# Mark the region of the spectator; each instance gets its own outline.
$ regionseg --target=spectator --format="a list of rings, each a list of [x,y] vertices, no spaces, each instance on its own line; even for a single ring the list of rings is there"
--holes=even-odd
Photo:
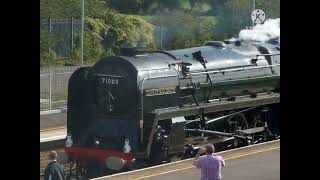
[[[223,167],[225,166],[225,162],[223,158],[220,156],[216,156],[214,153],[215,149],[213,145],[212,144],[208,144],[204,150],[204,148],[200,148],[197,154],[193,163],[197,168],[201,169],[201,180],[221,180],[221,167]],[[200,155],[204,153],[206,153],[206,156],[200,158]]]
[[[49,161],[47,166],[44,172],[44,180],[66,180],[65,172],[63,166],[58,163],[57,160],[57,156],[58,156],[56,151],[51,151],[48,155]]]

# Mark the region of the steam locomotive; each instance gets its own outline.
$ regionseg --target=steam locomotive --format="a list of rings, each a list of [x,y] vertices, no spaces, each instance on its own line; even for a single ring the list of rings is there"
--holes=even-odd
[[[232,42],[210,41],[199,47],[168,51],[152,51],[142,48],[132,48],[122,49],[121,55],[104,58],[91,67],[82,67],[75,71],[69,80],[68,95],[67,129],[68,133],[65,150],[71,163],[70,167],[76,165],[76,175],[99,176],[109,172],[116,172],[137,167],[163,163],[194,156],[200,146],[207,143],[214,143],[218,150],[228,149],[269,140],[280,137],[279,121],[280,85],[280,45],[255,42],[236,41]]]

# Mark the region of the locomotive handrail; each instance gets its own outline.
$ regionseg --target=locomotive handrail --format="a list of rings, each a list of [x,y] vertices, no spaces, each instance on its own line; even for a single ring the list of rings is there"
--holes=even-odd
[[[257,77],[253,77],[241,78],[222,81],[215,81],[214,84],[218,83],[222,83],[231,82],[243,80],[252,80],[262,78],[270,78],[279,77],[279,75],[271,75],[269,76],[265,76]]]
[[[255,56],[259,57],[257,56],[272,56],[281,55],[279,54],[258,54]]]
[[[143,125],[144,121],[142,120],[144,120],[143,115],[143,86],[146,79],[147,81],[147,78],[145,78],[142,80],[141,87],[141,118],[139,123],[140,127],[140,141],[142,144],[143,140]]]
[[[242,68],[233,69],[225,70],[219,70],[204,72],[199,72],[195,73],[191,72],[190,73],[194,75],[207,74],[207,73],[212,74],[222,73],[229,72],[234,72],[246,70],[257,69],[269,68],[271,67],[280,66],[280,64],[273,64],[275,65],[260,66],[256,67]]]
[[[152,51],[150,52],[157,53],[162,53],[167,55],[171,57],[175,60],[176,60],[180,59],[178,58],[172,54],[167,51],[159,50],[155,50],[157,51]]]
[[[139,70],[142,71],[152,71],[159,70],[168,69],[172,69],[168,67],[165,68],[163,68],[151,69]]]
[[[126,76],[112,75],[106,74],[94,73],[96,74],[92,74],[92,76],[99,76],[112,77],[123,78],[128,76]]]

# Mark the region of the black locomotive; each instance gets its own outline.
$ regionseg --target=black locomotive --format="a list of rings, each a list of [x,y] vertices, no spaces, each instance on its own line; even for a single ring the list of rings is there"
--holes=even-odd
[[[158,164],[164,161],[168,162],[176,159],[192,157],[196,151],[198,146],[208,142],[216,144],[218,149],[232,148],[255,143],[279,137],[278,117],[280,97],[280,45],[255,42],[243,42],[239,41],[228,43],[217,41],[210,41],[199,47],[169,51],[151,51],[141,48],[123,49],[121,56],[112,56],[101,60],[91,67],[81,67],[70,77],[68,95],[68,111],[67,126],[69,143],[65,149],[71,162],[76,163],[82,174],[102,175],[101,172],[122,170],[144,164]]]

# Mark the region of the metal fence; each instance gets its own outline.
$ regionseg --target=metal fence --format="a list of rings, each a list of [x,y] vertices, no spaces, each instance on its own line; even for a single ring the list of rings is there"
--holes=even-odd
[[[47,110],[55,109],[64,108],[67,106],[67,100],[68,82],[71,75],[75,70],[79,68],[79,66],[74,66],[70,67],[52,68],[40,69],[40,111]]]
[[[44,19],[40,21],[40,28],[41,30],[45,30],[51,33],[56,38],[53,38],[57,41],[55,45],[54,50],[58,55],[60,57],[70,57],[73,50],[74,44],[75,46],[74,40],[76,35],[75,34],[81,31],[81,21],[77,19],[71,18],[69,19],[58,20],[54,19]]]

